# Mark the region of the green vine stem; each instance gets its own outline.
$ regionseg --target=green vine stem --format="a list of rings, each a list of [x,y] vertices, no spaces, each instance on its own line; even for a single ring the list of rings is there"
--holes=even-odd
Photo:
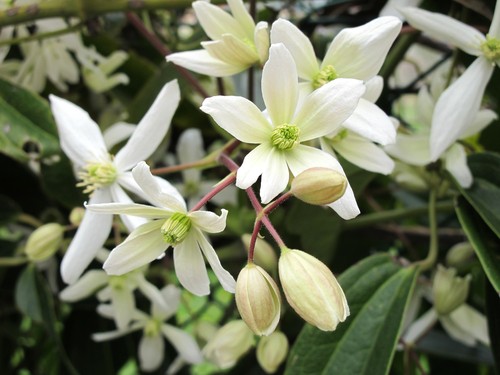
[[[429,224],[430,234],[429,251],[427,257],[423,260],[417,263],[420,267],[420,271],[424,271],[429,269],[433,267],[437,259],[438,255],[438,233],[436,205],[437,195],[437,189],[433,188],[430,193],[429,198]]]

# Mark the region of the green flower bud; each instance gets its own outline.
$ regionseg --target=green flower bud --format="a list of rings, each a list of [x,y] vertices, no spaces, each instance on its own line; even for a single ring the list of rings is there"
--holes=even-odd
[[[50,223],[41,226],[31,233],[27,241],[25,248],[25,252],[30,260],[36,262],[45,260],[51,256],[60,248],[63,239],[64,229],[62,226],[56,223]]]
[[[257,238],[254,251],[254,263],[260,266],[270,273],[273,273],[277,266],[278,260],[275,250],[272,247],[268,242],[258,237]],[[251,239],[251,234],[243,234],[241,237],[243,243],[248,253]]]
[[[347,180],[345,176],[334,170],[326,168],[317,167],[315,168],[311,168],[304,171],[295,177],[291,184],[291,192],[299,199],[307,203],[315,205],[324,205],[329,204],[337,200],[343,196],[347,187]]]
[[[446,262],[447,266],[455,268],[461,270],[467,267],[470,263],[474,256],[474,250],[472,246],[469,242],[463,242],[455,245],[448,250],[446,257]]]
[[[252,263],[245,266],[241,271],[237,279],[235,295],[236,305],[241,316],[250,329],[256,334],[262,336],[266,336],[270,334],[275,330],[280,318],[281,306],[281,302],[278,288],[274,280],[260,267]]]
[[[448,315],[466,301],[469,292],[470,274],[463,278],[456,276],[456,270],[453,268],[446,268],[440,265],[438,265],[437,271],[434,277],[433,288],[432,288],[435,310],[441,315]]]
[[[335,330],[339,322],[343,322],[349,314],[349,308],[343,291],[329,268],[316,258],[302,251],[298,250],[284,249],[280,257],[278,267],[281,284],[287,300],[292,307],[304,320],[320,329],[324,331],[331,331]]]
[[[221,369],[227,369],[233,366],[238,360],[242,356],[254,345],[254,335],[243,320],[236,320],[228,323],[221,327],[213,337],[206,345],[203,350],[204,357]]]
[[[289,345],[287,337],[282,332],[276,331],[269,336],[261,338],[257,346],[256,355],[259,365],[263,368],[266,373],[271,374],[277,371],[278,368],[285,359],[288,353]]]
[[[70,213],[69,218],[70,223],[75,226],[78,227],[81,223],[83,219],[85,213],[85,209],[82,207],[74,207]]]

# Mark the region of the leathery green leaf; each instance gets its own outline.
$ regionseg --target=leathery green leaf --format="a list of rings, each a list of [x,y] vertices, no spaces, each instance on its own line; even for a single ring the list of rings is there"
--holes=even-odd
[[[287,362],[285,374],[358,374],[386,374],[389,370],[400,331],[404,312],[411,295],[418,272],[417,267],[402,268],[388,255],[380,254],[369,257],[347,270],[339,279],[349,303],[351,314],[334,332],[323,332],[310,325],[305,326],[292,349]]]

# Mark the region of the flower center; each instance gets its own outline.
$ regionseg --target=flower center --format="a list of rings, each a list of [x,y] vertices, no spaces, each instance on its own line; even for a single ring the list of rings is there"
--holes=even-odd
[[[343,129],[333,137],[332,142],[340,142],[347,137],[348,133],[347,129]]]
[[[111,288],[115,290],[123,290],[126,286],[127,276],[125,275],[116,276],[114,275],[110,275],[108,281]]]
[[[161,322],[158,320],[153,318],[148,320],[144,327],[143,331],[145,336],[150,337],[154,337],[159,335],[161,330]]]
[[[174,213],[171,217],[167,219],[161,228],[161,232],[163,236],[165,242],[173,246],[174,246],[183,241],[186,237],[192,225],[191,220],[186,214],[180,213]]]
[[[84,187],[84,193],[92,193],[96,190],[103,187],[111,185],[116,180],[117,176],[117,171],[115,167],[110,161],[106,163],[90,163],[85,166],[82,171],[78,173],[78,176],[81,181],[76,185],[79,187]]]
[[[496,38],[490,37],[488,34],[486,37],[486,41],[481,44],[481,49],[484,55],[490,62],[494,63],[500,60],[500,40]]]
[[[281,150],[290,150],[298,144],[298,140],[300,133],[300,128],[295,125],[284,124],[277,127],[272,131],[271,136],[271,142],[273,146]]]
[[[319,88],[325,84],[339,77],[336,71],[332,65],[328,65],[322,69],[315,77],[312,83],[314,89],[318,89]]]

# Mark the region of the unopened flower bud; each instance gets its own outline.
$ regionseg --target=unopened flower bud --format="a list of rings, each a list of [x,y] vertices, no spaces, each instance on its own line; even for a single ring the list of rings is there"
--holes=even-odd
[[[85,213],[85,209],[82,207],[76,207],[72,209],[69,216],[69,220],[71,224],[78,227],[81,223],[83,219]]]
[[[474,250],[472,246],[469,242],[461,242],[451,247],[447,253],[446,258],[446,262],[447,266],[455,268],[460,270],[466,267],[470,262],[474,255]]]
[[[438,265],[437,271],[434,277],[433,288],[432,288],[435,310],[441,315],[447,315],[464,303],[468,296],[470,280],[470,274],[463,278],[456,276],[456,270],[453,268],[446,268],[440,265]]]
[[[31,233],[27,241],[25,248],[25,253],[31,261],[43,261],[51,256],[60,248],[63,239],[64,229],[62,226],[56,223],[50,223],[41,226]]]
[[[307,169],[295,177],[291,184],[291,192],[299,199],[307,203],[315,205],[324,205],[329,204],[337,200],[343,196],[347,187],[347,180],[344,175],[334,170],[326,168],[316,167],[314,168]]]
[[[206,345],[203,350],[204,357],[221,369],[227,369],[233,366],[238,360],[242,356],[254,345],[254,336],[252,332],[242,320],[236,320],[228,323],[221,327],[213,337]]]
[[[241,271],[237,279],[235,297],[237,307],[241,316],[250,329],[256,334],[262,336],[266,336],[270,334],[275,330],[280,318],[281,306],[281,302],[278,288],[274,280],[268,275],[264,269],[252,263],[245,266]]]
[[[270,244],[266,241],[258,237],[257,238],[254,251],[254,263],[262,267],[268,272],[273,273],[277,266],[278,260],[276,253]],[[241,239],[248,253],[249,249],[251,238],[251,234],[242,234]]]
[[[335,330],[339,322],[343,322],[349,314],[349,308],[343,291],[329,268],[316,258],[302,251],[298,250],[284,249],[280,257],[278,266],[281,283],[287,300],[292,307],[304,320],[320,329],[324,331],[331,331]]]
[[[266,373],[271,374],[277,371],[278,368],[285,359],[288,353],[289,345],[286,335],[279,331],[275,331],[269,336],[261,338],[257,346],[256,355],[259,365],[263,368]]]

